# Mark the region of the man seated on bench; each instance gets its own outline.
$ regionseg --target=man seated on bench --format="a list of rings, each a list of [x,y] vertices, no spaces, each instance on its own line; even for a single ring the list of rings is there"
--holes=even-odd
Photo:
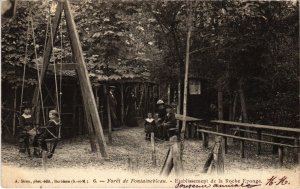
[[[49,157],[47,158],[51,158],[54,152],[59,135],[60,124],[58,112],[55,110],[51,110],[49,113],[49,120],[46,126],[42,127],[40,127],[38,133],[35,137],[33,147],[34,145],[34,156],[41,157],[41,156],[42,155],[37,153],[37,148],[41,148],[42,151],[46,151],[48,152],[47,156]],[[53,146],[52,149],[48,149],[46,140],[48,139],[52,139],[56,141]]]
[[[168,105],[166,105],[166,111],[167,113],[163,122],[161,125],[162,129],[161,128],[163,138],[166,140],[169,140],[170,134],[169,130],[171,129],[172,130],[176,129],[176,123],[175,114],[174,114],[172,106]]]

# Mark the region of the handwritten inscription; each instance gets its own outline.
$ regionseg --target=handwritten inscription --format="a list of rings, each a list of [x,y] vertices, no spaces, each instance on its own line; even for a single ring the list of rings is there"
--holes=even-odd
[[[285,176],[281,177],[281,178],[274,176],[270,177],[272,178],[267,179],[267,183],[265,185],[269,186],[276,185],[288,185],[291,183],[287,180],[289,179]]]

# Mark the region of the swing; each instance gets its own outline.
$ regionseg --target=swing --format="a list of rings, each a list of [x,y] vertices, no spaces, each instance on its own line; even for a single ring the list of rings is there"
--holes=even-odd
[[[51,158],[53,155],[55,151],[55,149],[60,139],[60,134],[61,126],[60,122],[56,123],[53,124],[55,124],[54,127],[57,127],[58,133],[56,133],[50,130],[51,128],[49,125],[45,126],[41,126],[40,125],[39,130],[43,130],[43,134],[46,135],[51,136],[51,138],[42,138],[44,137],[37,138],[37,141],[36,141],[38,145],[37,146],[35,149],[35,155],[38,157],[42,157],[43,159],[47,157],[47,158]],[[39,132],[38,135],[40,134]]]
[[[46,125],[44,109],[43,98],[41,87],[41,80],[39,71],[38,64],[36,64],[38,83],[38,96],[41,100],[40,101],[42,110],[43,118],[43,126],[39,126],[36,130],[36,137],[34,141],[34,155],[38,157],[46,157],[50,158],[53,156],[56,147],[61,136],[61,125],[60,121],[54,123],[57,128],[58,132],[54,133],[50,131],[49,125]],[[60,68],[60,92],[58,92],[58,85],[56,69],[56,65],[54,56],[54,52],[52,53],[54,64],[53,62],[54,68],[54,72],[56,99],[56,108],[58,111],[58,119],[61,120],[60,111],[61,107],[62,83],[62,65]],[[54,40],[52,34],[52,28],[50,12],[50,3],[49,6],[49,13],[47,21],[47,25],[45,41],[44,47],[46,46],[48,35],[49,27],[50,25],[50,37],[52,48],[54,48],[53,42]],[[38,59],[35,40],[35,36],[31,11],[30,12],[30,21],[28,21],[27,40],[28,42],[29,28],[29,24],[31,20],[31,25],[32,35],[34,47],[35,56],[36,60]],[[27,59],[27,48],[28,44],[26,44],[25,56],[25,60],[23,74],[22,88],[21,97],[21,104],[23,101],[23,96],[25,79]],[[42,131],[50,137],[45,138],[41,138],[39,131]],[[61,48],[63,48],[62,35],[62,25],[60,28]],[[62,62],[62,57],[63,53],[61,49],[61,64]],[[50,120],[49,123],[52,121],[54,120]],[[45,47],[44,52],[45,54]]]

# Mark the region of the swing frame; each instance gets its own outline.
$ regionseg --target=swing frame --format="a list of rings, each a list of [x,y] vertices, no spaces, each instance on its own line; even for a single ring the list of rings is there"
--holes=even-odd
[[[43,57],[43,64],[42,68],[40,72],[38,85],[35,90],[32,102],[33,106],[33,110],[37,115],[39,112],[39,101],[43,99],[39,92],[45,75],[50,63],[50,57],[52,53],[54,44],[53,40],[56,36],[63,11],[66,21],[67,29],[69,36],[75,68],[79,81],[82,94],[82,98],[84,106],[85,114],[90,121],[87,125],[90,137],[94,138],[95,134],[98,144],[98,148],[100,152],[103,157],[108,158],[108,155],[106,149],[107,148],[99,115],[95,99],[91,85],[81,46],[73,15],[71,11],[69,0],[65,0],[61,1],[58,1],[55,14],[52,25],[50,22],[50,27],[51,35],[50,40],[48,39],[45,49]],[[57,109],[60,116],[60,107],[58,102],[59,100],[58,93],[56,93],[57,105]],[[56,75],[56,68],[54,62],[54,72]],[[92,146],[95,142],[92,140],[90,140]],[[55,77],[55,83],[57,84],[57,80]],[[61,62],[61,64],[61,70],[63,67]],[[58,91],[57,85],[56,87],[56,91]],[[62,94],[60,91],[60,95]]]

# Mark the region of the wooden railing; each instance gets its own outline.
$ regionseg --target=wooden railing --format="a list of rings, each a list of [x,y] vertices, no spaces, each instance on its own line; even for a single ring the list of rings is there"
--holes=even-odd
[[[211,123],[222,124],[224,128],[222,133],[208,130],[204,128],[197,129],[198,132],[215,135],[225,137],[225,139],[230,138],[238,139],[240,142],[240,152],[241,158],[245,158],[245,141],[254,142],[258,144],[258,149],[257,153],[260,154],[261,147],[260,144],[267,144],[275,146],[278,146],[279,166],[282,166],[283,162],[283,148],[286,147],[294,149],[294,162],[296,163],[298,162],[299,144],[300,129],[296,128],[290,128],[275,126],[246,123],[234,122],[230,121],[218,120],[212,120]],[[262,136],[277,137],[287,139],[292,139],[294,140],[293,144],[289,144],[285,143],[263,140],[262,137]],[[290,136],[271,134],[273,133],[262,132],[262,130],[277,131],[282,131],[292,133]],[[226,129],[233,126],[239,127],[234,129],[239,132],[239,136],[232,134],[228,134]],[[245,132],[256,134],[256,138],[249,138],[244,136]],[[208,136],[203,138],[203,143],[206,148],[208,145]],[[227,152],[228,145],[225,142],[225,152]],[[248,129],[241,129],[242,126]],[[249,129],[257,130],[255,131],[251,130]]]

